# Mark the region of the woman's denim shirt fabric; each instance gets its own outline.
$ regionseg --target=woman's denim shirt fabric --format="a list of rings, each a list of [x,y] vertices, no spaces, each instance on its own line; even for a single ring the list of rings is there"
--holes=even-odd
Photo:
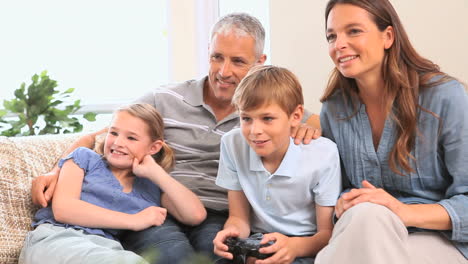
[[[361,187],[362,180],[367,180],[375,186],[384,189],[402,202],[409,204],[419,204],[438,203],[446,209],[451,218],[453,230],[449,232],[443,232],[468,259],[468,124],[468,97],[465,89],[456,79],[445,83],[422,90],[419,97],[419,104],[434,114],[419,110],[418,115],[418,130],[415,146],[411,153],[415,158],[411,165],[415,172],[402,176],[395,173],[389,168],[389,155],[396,140],[395,122],[388,116],[385,124],[377,151],[374,147],[371,128],[364,104],[357,102],[357,112],[354,116],[355,109],[349,97],[345,99],[339,90],[323,104],[320,118],[324,136],[332,140],[337,144],[343,165],[344,187],[355,188]]]
[[[150,206],[160,206],[160,198],[161,192],[158,186],[144,178],[135,177],[131,192],[127,193],[123,192],[123,188],[112,173],[104,159],[92,150],[83,147],[77,149],[59,162],[60,169],[66,160],[72,159],[78,166],[84,170],[85,175],[83,181],[81,195],[80,199],[89,203],[112,210],[130,214],[134,214]],[[34,227],[44,223],[50,223],[59,226],[81,230],[89,234],[99,235],[116,240],[120,230],[112,229],[107,229],[91,228],[60,223],[54,219],[51,205],[38,211],[35,216]]]

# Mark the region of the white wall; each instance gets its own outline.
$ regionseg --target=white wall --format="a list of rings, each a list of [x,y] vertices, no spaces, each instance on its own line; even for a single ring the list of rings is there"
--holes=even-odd
[[[321,105],[319,100],[328,79],[328,75],[334,66],[328,56],[327,44],[325,40],[324,21],[324,11],[327,0],[296,0],[292,1],[276,0],[270,0],[271,44],[271,58],[272,64],[287,67],[297,74],[304,87],[305,102],[306,108],[314,112],[319,112]],[[467,83],[468,79],[468,21],[466,17],[468,10],[468,0],[449,0],[445,1],[435,0],[391,0],[392,3],[399,14],[414,46],[421,55],[440,65],[442,70]]]

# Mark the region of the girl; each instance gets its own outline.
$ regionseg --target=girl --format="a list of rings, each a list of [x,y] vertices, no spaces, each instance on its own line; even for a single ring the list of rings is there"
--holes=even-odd
[[[129,251],[125,251],[117,239],[121,230],[141,230],[153,226],[162,225],[168,212],[181,222],[190,225],[196,225],[203,221],[206,215],[206,211],[197,196],[167,174],[167,170],[171,168],[174,162],[172,150],[163,142],[163,119],[152,106],[144,104],[135,104],[118,109],[115,113],[102,148],[102,156],[86,148],[78,148],[67,157],[59,162],[61,169],[59,178],[51,206],[39,210],[35,215],[34,230],[28,234],[20,258],[20,263],[31,263],[39,261],[43,263],[140,263],[145,262],[141,257]]]
[[[321,119],[323,134],[336,142],[342,159],[345,174],[350,188],[341,196],[336,206],[336,215],[339,219],[334,229],[329,245],[318,254],[315,263],[467,263],[468,251],[468,120],[468,97],[462,84],[439,70],[437,65],[419,55],[412,46],[396,12],[388,0],[330,0],[326,8],[326,35],[329,45],[329,54],[336,66],[322,100],[323,104]]]

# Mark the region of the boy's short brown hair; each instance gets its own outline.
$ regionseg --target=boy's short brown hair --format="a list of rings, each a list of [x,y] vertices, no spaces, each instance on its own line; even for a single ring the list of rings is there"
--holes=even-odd
[[[296,76],[290,71],[281,67],[268,65],[253,67],[240,83],[235,91],[232,102],[238,110],[248,111],[268,104],[275,103],[279,105],[288,115],[288,116],[292,114],[298,105],[303,105],[304,101],[303,99],[302,88]]]

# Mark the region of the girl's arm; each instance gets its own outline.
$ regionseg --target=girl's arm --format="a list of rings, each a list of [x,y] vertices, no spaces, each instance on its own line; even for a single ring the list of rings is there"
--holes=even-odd
[[[60,169],[56,164],[51,171],[37,177],[33,179],[31,189],[31,194],[33,203],[41,206],[46,207],[52,198],[58,178],[60,171]],[[107,132],[107,127],[97,132],[87,135],[82,136],[69,147],[67,149],[62,155],[62,158],[64,158],[74,150],[81,146],[89,148],[93,147],[95,143],[95,137],[100,134]]]
[[[194,226],[200,224],[206,217],[206,211],[200,200],[196,195],[183,185],[170,176],[162,167],[158,165],[150,155],[146,155],[140,163],[135,159],[133,167],[133,172],[138,176],[147,178],[160,187],[163,193],[161,197],[161,205],[166,208],[169,213],[179,221],[185,224]]]
[[[228,248],[224,243],[225,239],[229,237],[238,237],[245,238],[250,235],[250,205],[243,191],[234,191],[230,190],[228,192],[229,212],[229,216],[224,226],[224,229],[218,232],[218,233],[213,241],[214,247],[214,253],[222,257],[229,259],[233,258],[232,254],[227,252]]]
[[[135,231],[144,229],[154,225],[161,225],[165,218],[166,213],[164,208],[156,207],[150,207],[136,214],[127,214],[103,208],[84,201],[80,200],[82,185],[84,177],[84,171],[72,160],[68,160],[64,164],[60,172],[52,203],[52,208],[55,219],[59,222],[74,225],[78,225],[93,228],[129,229]]]
[[[314,257],[321,249],[327,245],[332,233],[333,227],[332,220],[334,207],[330,206],[321,206],[316,203],[316,209],[317,233],[311,236],[297,237],[289,237],[279,233],[275,233],[265,234],[261,243],[266,243],[269,241],[276,241],[273,245],[260,249],[260,253],[274,253],[274,255],[264,260],[258,260],[254,263],[259,264],[284,263],[291,263],[298,257]]]

